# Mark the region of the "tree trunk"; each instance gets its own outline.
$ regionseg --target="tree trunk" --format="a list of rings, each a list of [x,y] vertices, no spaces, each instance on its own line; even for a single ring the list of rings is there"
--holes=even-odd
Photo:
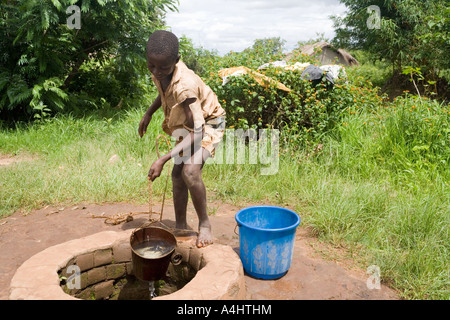
[[[66,78],[62,87],[63,90],[67,88],[68,87],[70,83],[76,75],[78,73],[79,69],[87,58],[88,58],[90,53],[95,52],[95,49],[98,49],[98,47],[108,42],[108,40],[97,42],[99,41],[93,41],[86,43],[83,47],[86,49],[83,49],[81,57],[76,62],[68,76]]]
[[[61,89],[64,90],[68,87],[70,83],[78,72],[80,67],[84,63],[85,59],[84,57],[82,58],[81,58],[76,62],[68,76],[67,76]]]

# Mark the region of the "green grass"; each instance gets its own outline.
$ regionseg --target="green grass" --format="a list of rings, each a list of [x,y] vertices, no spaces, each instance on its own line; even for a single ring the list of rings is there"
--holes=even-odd
[[[37,159],[30,162],[21,162],[10,168],[0,168],[1,179],[0,184],[1,195],[0,204],[0,215],[7,215],[20,208],[27,210],[55,203],[72,203],[81,201],[100,202],[135,200],[139,202],[148,200],[147,182],[146,176],[151,163],[156,159],[155,138],[160,132],[161,112],[154,116],[154,122],[142,140],[138,135],[137,128],[143,111],[139,110],[116,116],[116,118],[102,119],[91,116],[86,118],[78,119],[71,116],[59,116],[46,122],[20,127],[13,130],[4,130],[0,132],[0,152],[19,155],[25,153],[34,155]],[[108,161],[115,153],[120,158],[113,166]],[[154,190],[157,195],[162,189],[157,183]]]
[[[323,140],[324,147],[321,153],[312,157],[306,156],[312,150],[299,150],[293,146],[286,146],[282,152],[278,174],[271,176],[259,176],[259,166],[231,166],[215,165],[206,171],[207,184],[225,199],[267,200],[274,204],[294,206],[302,218],[302,224],[313,227],[319,237],[332,243],[343,246],[363,258],[363,268],[373,264],[379,266],[384,281],[398,290],[405,299],[450,299],[449,275],[450,179],[449,171],[450,149],[448,124],[450,119],[448,106],[426,100],[422,106],[414,97],[407,97],[385,107],[342,118],[343,125],[339,126]]]
[[[360,265],[363,269],[373,264],[380,266],[382,280],[396,289],[407,299],[450,299],[449,278],[449,171],[448,108],[427,100],[420,110],[417,100],[407,98],[384,108],[348,115],[336,129],[324,138],[322,151],[312,156],[307,156],[312,150],[303,150],[294,145],[284,145],[280,151],[279,169],[276,175],[261,175],[261,165],[207,164],[203,174],[205,183],[211,194],[222,200],[242,203],[269,202],[275,205],[294,207],[302,219],[302,225],[310,226],[321,239],[347,248],[353,255],[361,258]],[[162,113],[155,115],[151,126],[143,140],[138,137],[137,128],[144,110],[138,109],[117,114],[109,119],[92,116],[78,118],[68,115],[62,115],[47,121],[0,130],[0,153],[31,154],[37,158],[30,162],[21,162],[8,167],[0,167],[0,216],[6,216],[19,209],[28,210],[50,204],[123,201],[146,203],[148,199],[146,175],[151,164],[156,158],[155,139],[161,130]],[[155,196],[162,195],[163,183],[154,183]],[[121,159],[114,165],[109,164],[109,158],[116,153]]]

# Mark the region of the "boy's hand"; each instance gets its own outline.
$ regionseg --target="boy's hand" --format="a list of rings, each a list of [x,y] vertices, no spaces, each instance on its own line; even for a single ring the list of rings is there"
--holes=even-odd
[[[164,161],[160,160],[162,159],[157,159],[152,165],[149,171],[148,175],[148,179],[152,181],[153,181],[158,177],[159,177],[161,173],[164,166]]]
[[[140,122],[138,131],[141,138],[142,138],[145,133],[146,133],[147,129],[148,126],[151,121],[152,117],[146,113],[145,113],[141,121]]]

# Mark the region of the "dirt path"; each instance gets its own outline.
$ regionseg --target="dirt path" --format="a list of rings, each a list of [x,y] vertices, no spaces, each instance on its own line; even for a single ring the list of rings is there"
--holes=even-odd
[[[0,153],[0,167],[3,166],[8,166],[19,162],[26,161],[31,161],[37,158],[37,156],[34,156],[26,154],[18,156],[7,154]]]
[[[17,268],[25,261],[35,254],[51,246],[106,230],[121,230],[139,227],[147,219],[148,215],[137,215],[133,221],[114,226],[105,224],[103,219],[92,219],[92,215],[112,216],[119,213],[140,212],[148,210],[148,206],[122,203],[112,204],[80,204],[67,207],[48,207],[25,214],[19,212],[0,220],[0,300],[8,299],[10,282]],[[368,276],[363,270],[350,269],[351,261],[344,260],[330,261],[322,259],[315,248],[324,246],[311,236],[305,227],[300,226],[297,231],[294,254],[291,267],[285,276],[277,280],[259,280],[246,276],[248,298],[253,300],[268,299],[386,299],[399,299],[394,291],[384,286],[379,289],[368,290],[367,285]],[[210,218],[216,242],[229,245],[239,252],[239,237],[234,233],[235,223],[234,217],[239,207],[212,201],[209,206],[211,212],[216,212]],[[173,207],[166,203],[163,222],[172,227],[175,221]],[[188,212],[188,223],[194,229],[198,226],[194,208],[189,203]]]

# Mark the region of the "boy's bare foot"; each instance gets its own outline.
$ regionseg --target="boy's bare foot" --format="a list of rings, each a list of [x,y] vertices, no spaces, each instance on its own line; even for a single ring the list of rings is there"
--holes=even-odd
[[[197,247],[202,248],[200,247],[205,247],[213,243],[213,238],[210,227],[200,227],[197,239],[197,244],[196,242]]]

